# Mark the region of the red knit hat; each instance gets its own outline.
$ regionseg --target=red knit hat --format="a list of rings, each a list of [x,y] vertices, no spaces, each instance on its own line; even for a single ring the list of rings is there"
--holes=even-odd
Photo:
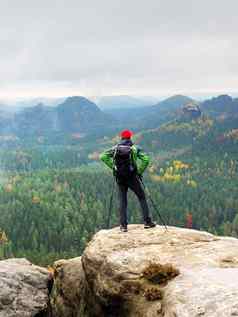
[[[129,139],[133,136],[133,132],[129,130],[123,130],[120,134],[121,138],[124,139]]]

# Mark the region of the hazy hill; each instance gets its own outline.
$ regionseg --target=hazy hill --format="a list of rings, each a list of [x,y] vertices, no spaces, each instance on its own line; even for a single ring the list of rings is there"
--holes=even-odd
[[[55,110],[50,107],[45,106],[44,104],[40,103],[33,107],[24,108],[24,109],[15,114],[14,123],[14,129],[16,134],[21,137],[36,135],[42,135],[50,133],[54,128],[53,123],[55,119]]]
[[[14,119],[13,121],[14,116],[14,112],[15,112],[12,107],[9,107],[4,104],[0,104],[0,133],[3,134],[7,134],[12,131],[13,127],[13,125]]]
[[[175,118],[185,105],[186,105],[194,101],[194,100],[189,97],[181,95],[175,95],[173,96],[168,98],[164,100],[153,106],[149,107],[148,112],[144,113],[140,120],[141,120],[141,128],[146,129],[151,128],[155,128],[162,124]]]
[[[226,115],[233,114],[237,114],[238,116],[238,99],[233,99],[228,95],[220,95],[220,96],[209,99],[205,101],[201,104],[201,109],[206,113],[207,113],[212,116],[216,117],[221,115],[222,114],[228,114]]]
[[[17,110],[16,108],[12,106],[8,106],[7,104],[1,103],[0,104],[0,117],[3,118],[3,117],[6,118],[11,118]]]
[[[35,98],[23,98],[15,100],[16,101],[6,102],[6,103],[9,107],[17,110],[21,110],[25,108],[32,107],[33,107],[38,104],[44,104],[48,106],[56,106],[61,103],[67,98],[65,97],[56,98],[46,97],[37,97]]]
[[[156,104],[148,105],[143,107],[125,108],[118,109],[114,109],[104,110],[114,116],[120,122],[122,122],[130,127],[138,130],[143,129],[158,127],[162,123],[172,119],[177,115],[177,111],[187,104],[194,100],[186,96],[178,95],[174,95]]]
[[[185,105],[193,101],[193,99],[189,97],[181,95],[174,95],[160,102],[153,107],[153,110],[156,111],[162,111],[162,110],[167,112],[171,111],[175,111],[181,108]]]
[[[105,114],[99,109],[97,105],[86,98],[82,97],[74,96],[76,97],[71,97],[67,98],[64,102],[57,106],[56,111],[58,117],[59,127],[61,131],[68,132],[86,132],[94,130],[100,127],[104,127],[108,122],[109,116]]]
[[[115,96],[105,96],[98,98],[96,102],[99,107],[103,110],[110,110],[108,111],[115,109],[127,109],[132,108],[143,107],[156,103],[157,99],[158,98],[150,97],[136,97],[125,95],[119,95]]]
[[[181,136],[179,144],[191,142],[191,131],[206,131],[205,125],[210,122],[200,120],[201,125],[188,122],[187,118],[183,118],[183,108],[195,101],[187,96],[179,95],[175,95],[151,106],[117,109],[112,109],[109,111],[103,111],[93,102],[86,98],[80,96],[68,97],[62,103],[55,107],[47,106],[42,103],[36,105],[36,106],[24,108],[13,115],[5,111],[4,107],[0,108],[0,134],[14,134],[22,138],[29,137],[47,136],[50,143],[54,142],[56,133],[59,143],[66,136],[80,138],[83,136],[88,135],[94,140],[105,135],[110,136],[124,128],[130,128],[138,132],[144,131],[143,133],[150,144],[158,144],[158,137],[161,142],[161,134],[163,134],[163,142],[167,143],[167,148],[170,148],[170,141],[177,146],[178,137]],[[238,99],[233,99],[225,94],[202,102],[199,106],[203,114],[215,120],[216,133],[225,132],[238,126],[237,122],[238,114]],[[162,124],[162,130],[159,128]]]
[[[231,97],[223,95],[206,101],[199,106],[201,109],[202,114],[196,118],[188,117],[184,112],[180,112],[171,119],[166,121],[157,127],[153,128],[153,124],[149,123],[151,127],[138,134],[138,136],[141,145],[148,151],[155,152],[168,151],[185,152],[182,150],[193,150],[195,152],[204,151],[207,153],[214,153],[218,151],[234,151],[237,146],[238,138],[238,106],[237,99],[232,99]],[[171,116],[172,111],[169,115]]]
[[[145,101],[129,96],[119,96],[105,97],[101,99],[105,108],[110,107],[111,110],[103,111],[93,102],[86,98],[81,96],[68,97],[61,103],[55,107],[47,106],[43,103],[39,103],[35,106],[28,106],[18,111],[12,116],[6,115],[4,111],[0,112],[0,129],[1,133],[5,132],[9,133],[11,132],[21,137],[40,135],[50,135],[56,133],[70,134],[75,133],[86,134],[84,133],[102,134],[106,132],[118,130],[128,127],[138,130],[148,128],[158,127],[162,123],[174,116],[176,111],[187,103],[192,100],[185,96],[177,95],[169,98],[155,105],[149,106],[142,106]]]
[[[34,106],[24,108],[12,115],[6,116],[5,112],[0,112],[0,129],[1,133],[11,133],[23,138],[25,137],[46,136],[52,137],[55,133],[60,134],[69,134],[76,133],[87,134],[94,133],[98,130],[99,132],[112,127],[114,122],[111,117],[100,110],[96,104],[83,97],[74,96],[68,98],[62,103],[55,107],[50,106],[40,103]]]

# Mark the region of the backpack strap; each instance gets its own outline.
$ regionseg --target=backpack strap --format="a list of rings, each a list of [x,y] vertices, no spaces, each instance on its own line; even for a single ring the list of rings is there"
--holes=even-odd
[[[118,148],[119,144],[117,144],[114,149],[113,158],[113,171],[115,175],[116,166],[115,163],[115,158],[117,154],[118,150]]]

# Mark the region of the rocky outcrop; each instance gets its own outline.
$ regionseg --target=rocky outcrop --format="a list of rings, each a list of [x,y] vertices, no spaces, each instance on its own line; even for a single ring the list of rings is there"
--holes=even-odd
[[[48,285],[49,279],[48,272],[46,269],[33,265],[25,259],[7,259],[9,260],[0,261],[0,317],[25,317],[48,316],[48,302],[49,298],[48,293]]]
[[[111,230],[102,230],[96,234],[85,250],[82,257],[66,261],[60,261],[55,264],[55,282],[53,302],[55,316],[60,317],[112,316],[145,317],[197,317],[201,316],[210,317],[221,317],[238,316],[238,239],[232,238],[218,237],[205,232],[172,227],[166,232],[163,227],[146,230],[140,225],[129,225],[129,233],[121,233],[117,227]]]
[[[81,257],[68,260],[57,261],[54,265],[54,285],[49,305],[49,271],[34,265],[24,259],[12,259],[0,261],[0,317],[99,317],[125,317],[197,317],[201,316],[210,317],[225,317],[238,316],[238,240],[234,238],[218,237],[205,232],[180,228],[170,227],[166,232],[163,227],[146,230],[140,225],[129,225],[129,233],[121,233],[118,228],[98,232],[89,244]]]
[[[84,273],[82,266],[81,257],[68,260],[60,260],[54,263],[54,277],[55,279],[53,291],[51,295],[51,300],[52,310],[53,316],[62,316],[81,317],[86,317],[86,281]]]
[[[202,114],[199,104],[195,102],[193,102],[186,104],[182,109],[183,113],[183,117],[189,119],[196,119],[200,118]]]

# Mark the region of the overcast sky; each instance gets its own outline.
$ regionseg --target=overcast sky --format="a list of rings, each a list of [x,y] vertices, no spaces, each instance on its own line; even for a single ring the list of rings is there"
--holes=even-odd
[[[117,94],[162,95],[178,93],[215,92],[238,92],[238,16],[238,0],[74,0],[0,0],[0,97],[58,96],[75,95],[84,95],[88,96]]]

